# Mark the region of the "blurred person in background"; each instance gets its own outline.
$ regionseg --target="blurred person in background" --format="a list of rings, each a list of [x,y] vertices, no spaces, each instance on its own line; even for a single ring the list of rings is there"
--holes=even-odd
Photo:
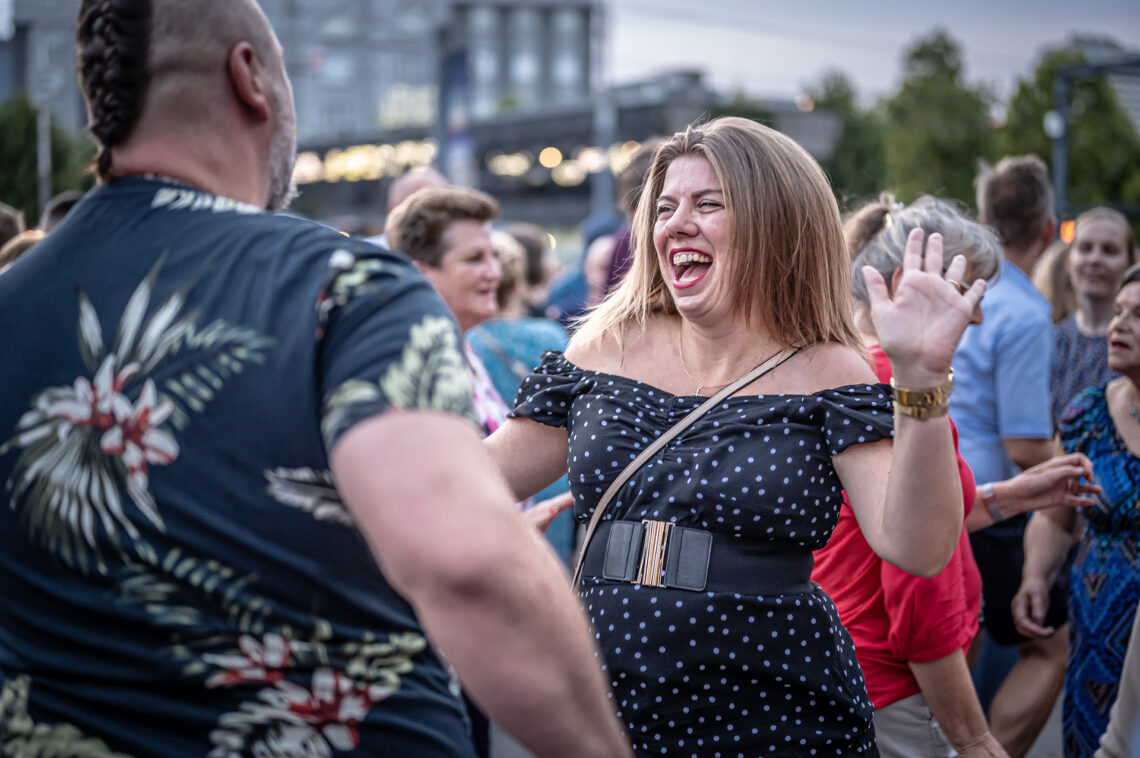
[[[955,391],[950,400],[950,413],[958,427],[961,453],[982,486],[1002,481],[1049,459],[1053,454],[1049,380],[1052,368],[1053,334],[1049,304],[1033,285],[1028,275],[1054,236],[1053,195],[1046,165],[1036,156],[1005,157],[994,167],[984,166],[977,178],[977,205],[981,222],[995,229],[1005,249],[999,276],[982,301],[983,323],[966,330],[954,357]],[[1027,517],[1022,514],[970,535],[971,544],[983,581],[983,624],[990,638],[1001,646],[1016,647],[1016,661],[993,696],[988,713],[992,733],[1012,757],[1024,757],[1045,724],[1063,686],[1067,643],[1064,629],[1048,640],[1033,640],[1018,633],[1010,614],[1010,603],[1016,591],[1023,559],[1022,538]],[[978,669],[987,673],[1001,671],[1002,647],[985,646]],[[1064,622],[1063,589],[1058,587],[1051,617],[1059,627]],[[987,682],[982,679],[982,702],[987,701]],[[987,508],[993,500],[982,498]]]
[[[1078,514],[1060,509],[1038,513],[1029,523],[1025,537],[1025,565],[1020,588],[1013,602],[1013,617],[1020,631],[1030,637],[1049,639],[1058,632],[1047,616],[1056,599],[1050,591],[1062,569],[1075,533],[1080,533],[1080,543],[1070,571],[1068,602],[1071,629],[1063,711],[1064,753],[1067,758],[1084,758],[1093,754],[1106,727],[1120,681],[1128,634],[1140,600],[1140,423],[1140,265],[1126,271],[1115,300],[1108,330],[1108,364],[1122,375],[1104,385],[1081,391],[1064,411],[1059,432],[1060,446],[1067,452],[1080,452],[1091,458],[1094,480],[1103,489],[1094,506]]]
[[[661,138],[653,137],[642,143],[631,156],[629,164],[619,175],[617,179],[618,202],[624,214],[626,222],[612,237],[613,250],[611,255],[602,297],[615,287],[629,269],[632,262],[631,235],[631,227],[636,212],[642,186],[652,164],[653,155],[662,142]]]
[[[45,233],[37,229],[31,229],[18,234],[0,247],[0,272],[4,271],[45,237]]]
[[[293,195],[296,117],[283,49],[254,0],[83,0],[77,4],[77,71],[97,151],[98,185],[37,248],[0,277],[0,460],[0,734],[4,752],[89,756],[189,756],[474,755],[468,713],[455,689],[454,670],[487,710],[542,755],[629,755],[595,661],[595,645],[556,560],[518,513],[478,439],[457,329],[445,305],[406,258],[280,212]]]
[[[393,179],[389,184],[386,196],[386,222],[391,216],[395,208],[416,192],[422,189],[448,187],[449,183],[445,176],[434,168],[429,167],[411,168],[400,176]],[[389,245],[385,232],[377,235],[364,238],[369,242],[385,247]]]
[[[22,212],[5,203],[0,202],[0,246],[4,245],[8,241],[25,230],[25,224]]]
[[[851,634],[873,705],[876,741],[882,758],[948,758],[952,756],[1008,756],[991,733],[971,680],[967,652],[979,628],[981,581],[966,532],[994,524],[995,514],[982,507],[973,474],[957,450],[957,432],[952,427],[966,517],[956,551],[947,568],[932,578],[916,577],[882,560],[867,543],[848,503],[844,503],[831,541],[817,553],[813,578],[833,598],[842,621]],[[887,196],[853,214],[843,226],[854,272],[871,265],[893,289],[901,276],[907,239],[913,230],[942,235],[944,267],[958,254],[967,258],[965,281],[995,276],[1003,256],[1000,243],[992,232],[959,212],[950,202],[927,196],[903,208]],[[1093,486],[1076,484],[1076,479],[1091,472],[1088,460],[1079,454],[1054,459],[992,486],[1004,518],[1041,507],[1090,505]],[[878,341],[866,286],[854,276],[852,292],[857,328],[874,361],[880,382],[891,381],[891,366]],[[975,311],[975,322],[981,320],[980,308]]]
[[[498,311],[495,316],[482,322],[466,333],[467,343],[479,358],[499,395],[505,402],[514,402],[521,383],[540,362],[544,353],[549,350],[564,351],[569,340],[569,333],[559,323],[548,319],[529,317],[526,304],[528,260],[526,251],[514,236],[503,230],[491,230],[491,241],[499,260],[502,273],[497,292]],[[546,537],[564,561],[568,561],[573,548],[574,534],[572,514],[564,513],[556,518],[546,531]],[[534,499],[537,503],[569,493],[568,482],[563,478],[536,494]]]
[[[548,288],[547,301],[543,312],[546,317],[557,321],[570,329],[592,304],[590,287],[587,281],[588,253],[598,239],[612,234],[621,227],[622,220],[612,212],[589,217],[582,224],[578,232],[583,244],[582,251],[575,262],[566,266],[552,278]],[[608,270],[595,266],[592,276],[595,282],[601,282],[603,287]],[[594,292],[601,291],[596,285]]]
[[[1069,289],[1073,294],[1074,308],[1072,314],[1057,323],[1054,328],[1056,353],[1051,380],[1052,409],[1055,426],[1073,397],[1085,388],[1101,386],[1118,375],[1108,365],[1108,328],[1113,312],[1113,303],[1124,273],[1137,260],[1131,226],[1121,213],[1105,207],[1097,207],[1079,215],[1075,221],[1074,239],[1064,255],[1064,277],[1069,285],[1060,284],[1061,290]]]
[[[536,224],[523,222],[515,222],[507,225],[504,230],[522,246],[524,257],[523,274],[519,284],[519,294],[524,315],[541,317],[545,306],[547,289],[551,277],[550,246],[551,235],[544,229]],[[503,396],[509,400],[513,397]]]
[[[1049,245],[1033,268],[1031,279],[1034,285],[1048,301],[1052,309],[1051,318],[1055,325],[1069,318],[1076,310],[1076,300],[1071,281],[1066,269],[1068,261],[1067,253],[1070,243],[1058,238]]]
[[[386,233],[391,247],[408,255],[437,291],[453,314],[464,337],[475,326],[495,316],[499,312],[498,294],[502,268],[492,240],[490,223],[499,216],[499,204],[489,195],[473,189],[432,187],[416,191],[394,208],[386,227]],[[465,341],[464,345],[467,369],[474,388],[476,410],[485,436],[494,432],[505,420],[509,409],[495,387],[480,359]]]
[[[70,211],[82,198],[84,193],[78,190],[68,190],[58,194],[51,198],[42,211],[37,228],[41,230],[46,234],[54,230]]]

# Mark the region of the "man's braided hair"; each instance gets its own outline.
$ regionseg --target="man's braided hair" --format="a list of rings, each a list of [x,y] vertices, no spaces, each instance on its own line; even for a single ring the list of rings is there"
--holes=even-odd
[[[106,176],[112,168],[111,149],[129,138],[141,115],[150,78],[147,65],[151,30],[152,4],[150,0],[81,0],[77,31],[77,62],[80,83],[89,111],[88,129],[98,143],[95,167],[100,176]]]

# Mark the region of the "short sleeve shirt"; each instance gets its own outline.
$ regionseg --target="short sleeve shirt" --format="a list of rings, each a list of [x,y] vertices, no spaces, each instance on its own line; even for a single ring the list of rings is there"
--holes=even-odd
[[[411,607],[386,581],[336,490],[329,468],[329,453],[347,430],[376,414],[425,408],[474,418],[458,332],[443,303],[405,257],[348,239],[325,227],[161,180],[128,177],[93,190],[49,238],[0,277],[0,338],[7,354],[0,366],[0,588],[0,734],[16,738],[54,729],[59,754],[150,756],[471,755],[469,724],[451,674],[430,646]]]
[[[982,302],[983,323],[967,328],[954,357],[955,388],[950,400],[950,413],[957,424],[960,437],[960,451],[979,482],[1000,481],[1016,475],[1020,470],[1007,455],[1001,443],[1003,438],[1023,438],[1046,439],[1052,436],[1050,381],[1054,347],[1054,338],[1048,303],[1022,271],[1007,261],[1003,261],[999,280],[989,288]]]

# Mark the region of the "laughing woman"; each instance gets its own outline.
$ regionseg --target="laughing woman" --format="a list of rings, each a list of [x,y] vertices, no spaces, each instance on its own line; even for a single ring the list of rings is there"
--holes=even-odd
[[[946,407],[954,348],[984,290],[984,282],[963,289],[943,278],[940,237],[931,236],[925,257],[921,232],[908,245],[902,277],[890,298],[880,275],[866,272],[878,334],[895,367],[894,411],[891,388],[877,383],[852,324],[848,298],[849,274],[838,209],[822,170],[793,140],[748,120],[727,117],[677,134],[657,151],[634,221],[634,263],[624,282],[581,325],[565,355],[550,353],[523,385],[513,418],[487,441],[517,495],[527,496],[569,469],[577,517],[583,523],[598,511],[600,525],[585,550],[578,590],[594,623],[613,695],[639,756],[875,755],[871,708],[849,638],[829,598],[810,581],[811,551],[825,544],[833,528],[845,489],[869,543],[882,557],[922,576],[945,567],[962,528],[963,506]],[[705,409],[705,414],[643,461],[636,460],[655,440],[719,391],[730,393]],[[966,261],[957,257],[945,273],[948,280],[962,280]]]

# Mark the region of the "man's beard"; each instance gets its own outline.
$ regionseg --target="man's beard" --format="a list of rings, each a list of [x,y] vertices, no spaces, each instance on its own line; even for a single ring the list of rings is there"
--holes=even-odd
[[[293,170],[296,154],[295,131],[286,124],[279,124],[272,141],[270,151],[269,197],[267,203],[267,210],[274,212],[284,211],[300,193],[293,179]]]

